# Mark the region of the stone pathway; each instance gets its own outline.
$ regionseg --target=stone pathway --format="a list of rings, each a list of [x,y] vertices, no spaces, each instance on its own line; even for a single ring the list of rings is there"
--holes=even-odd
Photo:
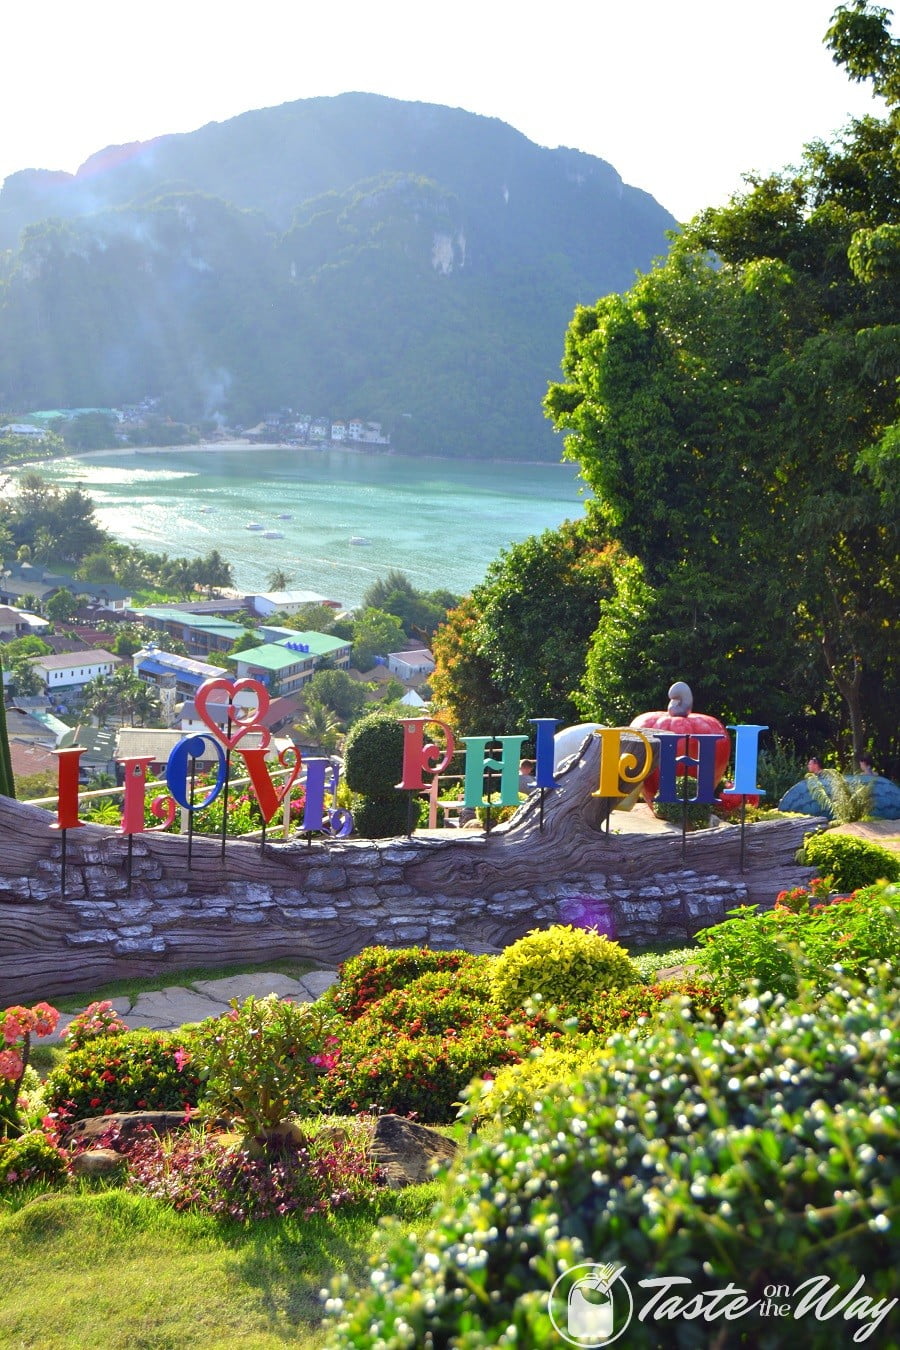
[[[112,1005],[129,1028],[172,1029],[229,1011],[229,1003],[232,998],[264,997],[271,993],[300,1002],[313,1002],[337,980],[337,972],[316,969],[297,979],[278,973],[251,973],[210,980],[199,980],[189,985],[175,985],[156,991],[140,993],[133,1002],[127,995],[111,999]],[[42,1038],[43,1044],[60,1042],[63,1033],[75,1014],[62,1016],[52,1037]]]

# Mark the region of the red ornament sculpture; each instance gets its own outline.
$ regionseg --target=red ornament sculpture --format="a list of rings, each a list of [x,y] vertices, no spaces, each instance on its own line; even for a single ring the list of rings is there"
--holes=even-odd
[[[689,734],[718,734],[721,738],[715,745],[715,771],[717,784],[723,777],[731,756],[731,740],[723,724],[714,716],[692,712],[693,696],[688,684],[679,680],[668,690],[669,702],[667,710],[647,712],[633,719],[631,727],[646,733],[657,731],[684,733],[677,746],[677,755],[697,757],[698,744]],[[642,783],[642,792],[649,805],[657,794],[659,784],[659,772],[655,768]],[[696,769],[686,765],[685,774],[696,778]]]

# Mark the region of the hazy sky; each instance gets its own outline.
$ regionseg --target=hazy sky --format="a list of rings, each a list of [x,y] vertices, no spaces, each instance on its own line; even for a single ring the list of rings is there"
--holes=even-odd
[[[508,122],[540,145],[569,145],[608,160],[628,183],[645,188],[681,220],[739,190],[742,172],[775,170],[797,161],[807,140],[830,136],[852,115],[881,108],[836,68],[822,42],[837,0],[581,0],[528,6],[509,0],[258,0],[157,0],[145,6],[122,0],[8,0],[3,16],[3,70],[0,79],[0,178],[25,167],[72,170],[102,147],[200,127],[254,109],[306,97],[356,90],[459,107]]]

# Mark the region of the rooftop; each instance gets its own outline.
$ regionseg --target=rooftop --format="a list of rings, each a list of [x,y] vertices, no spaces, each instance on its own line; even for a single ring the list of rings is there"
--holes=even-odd
[[[285,648],[283,645],[270,643],[247,649],[235,654],[231,659],[263,670],[278,672],[294,667],[301,667],[311,661],[313,656],[322,653],[302,652]]]
[[[291,633],[289,638],[279,639],[275,645],[283,647],[289,644],[296,644],[295,650],[305,646],[310,654],[319,657],[329,656],[339,650],[345,649],[349,650],[352,645],[349,640],[313,631],[298,631]]]
[[[31,665],[40,666],[47,670],[76,668],[101,663],[121,664],[121,658],[103,649],[91,649],[86,651],[74,653],[47,654],[29,659]]]
[[[157,622],[179,624],[184,627],[206,632],[210,632],[237,640],[246,630],[244,626],[227,619],[209,614],[196,614],[190,611],[157,607],[141,607],[133,610],[137,616],[149,618]]]

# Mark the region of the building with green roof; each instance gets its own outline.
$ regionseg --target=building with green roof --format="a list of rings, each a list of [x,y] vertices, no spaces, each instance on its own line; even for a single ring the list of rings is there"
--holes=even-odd
[[[198,614],[162,606],[133,608],[133,613],[148,627],[156,631],[164,632],[184,643],[190,655],[202,656],[214,652],[228,652],[236,640],[242,637],[246,630],[244,626],[216,615]]]

